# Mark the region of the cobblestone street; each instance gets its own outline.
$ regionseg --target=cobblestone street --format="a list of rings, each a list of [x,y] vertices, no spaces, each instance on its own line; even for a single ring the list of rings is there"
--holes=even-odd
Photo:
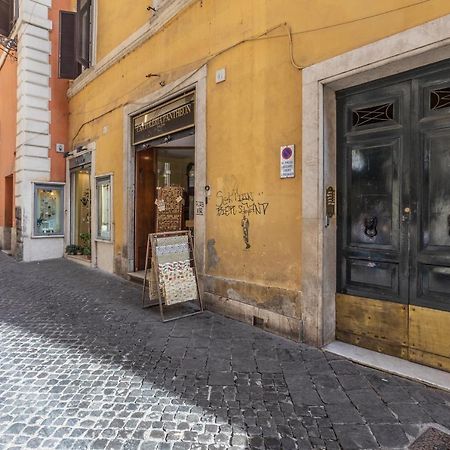
[[[141,310],[139,286],[63,260],[18,265],[12,258],[0,254],[0,448],[117,449],[203,449],[236,448],[304,449],[405,448],[430,424],[442,429],[450,427],[450,394],[354,364],[339,357],[268,334],[256,328],[209,313],[165,324],[161,323],[156,310]]]

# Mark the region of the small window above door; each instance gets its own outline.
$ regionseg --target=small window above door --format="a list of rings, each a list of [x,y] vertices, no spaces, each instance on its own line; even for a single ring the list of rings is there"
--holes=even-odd
[[[356,109],[352,110],[352,127],[358,127],[375,124],[388,122],[394,120],[394,103],[384,103],[373,106]]]

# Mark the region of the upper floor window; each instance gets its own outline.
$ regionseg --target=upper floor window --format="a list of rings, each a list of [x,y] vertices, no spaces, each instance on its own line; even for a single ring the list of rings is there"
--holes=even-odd
[[[83,70],[90,67],[93,61],[93,38],[94,0],[77,0],[77,12],[60,11],[60,33],[59,78],[73,79],[77,77]]]
[[[92,62],[92,19],[93,16],[92,11],[92,0],[77,0],[77,22],[76,37],[77,35],[76,44],[76,53],[77,61],[81,64],[83,68],[89,68]]]
[[[19,6],[19,0],[0,0],[0,35],[8,37],[11,32],[15,22],[18,16]]]

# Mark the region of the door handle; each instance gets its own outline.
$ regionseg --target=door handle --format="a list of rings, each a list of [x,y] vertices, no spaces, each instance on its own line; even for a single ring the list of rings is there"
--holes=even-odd
[[[447,218],[448,232],[448,233],[450,237],[450,213]]]
[[[364,234],[370,238],[373,238],[378,234],[377,229],[377,218],[376,216],[372,216],[364,219],[364,225],[365,229],[364,230]]]
[[[402,215],[401,220],[403,223],[408,222],[410,218],[411,210],[409,207],[405,207]]]

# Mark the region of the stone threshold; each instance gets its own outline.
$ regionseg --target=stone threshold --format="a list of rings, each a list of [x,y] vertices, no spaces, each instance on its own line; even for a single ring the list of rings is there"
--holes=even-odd
[[[127,273],[128,277],[133,281],[137,281],[141,283],[143,282],[144,278],[145,270],[139,270],[141,271],[129,272]],[[150,275],[150,268],[148,272]]]
[[[383,354],[339,341],[335,341],[322,348],[323,350],[346,358],[354,362],[399,376],[450,392],[450,373],[408,361],[395,357]]]
[[[91,268],[92,266],[91,260],[85,258],[80,255],[71,255],[65,254],[64,257],[69,260],[84,266],[87,267]]]

